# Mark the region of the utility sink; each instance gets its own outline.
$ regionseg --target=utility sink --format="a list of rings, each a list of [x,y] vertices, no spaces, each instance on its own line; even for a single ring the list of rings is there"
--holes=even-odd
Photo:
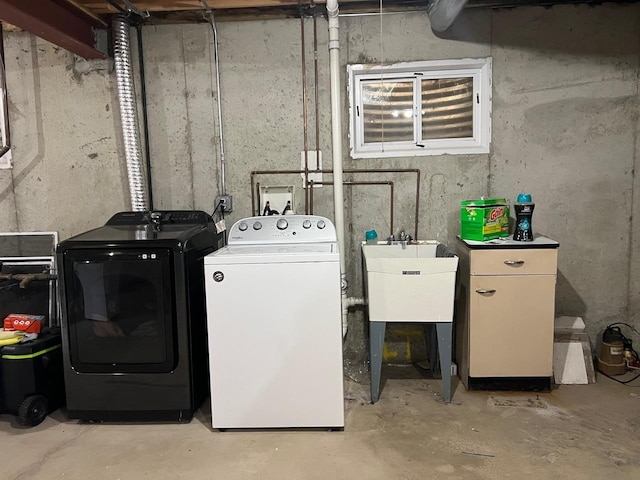
[[[383,348],[387,322],[415,322],[435,324],[443,392],[442,396],[444,403],[450,403],[452,388],[451,382],[452,368],[452,328],[456,274],[458,265],[458,257],[454,255],[442,244],[436,241],[423,241],[411,244],[388,243],[362,244],[365,273],[365,288],[368,299],[369,321],[369,337],[371,377],[371,401],[376,404],[380,394]],[[434,371],[435,357],[433,357],[434,363],[430,362]]]
[[[453,312],[456,275],[458,264],[458,257],[449,252],[445,246],[436,241],[423,241],[411,244],[394,243],[390,245],[385,242],[362,245],[365,273],[365,288],[368,299],[369,321],[376,322],[453,322]]]

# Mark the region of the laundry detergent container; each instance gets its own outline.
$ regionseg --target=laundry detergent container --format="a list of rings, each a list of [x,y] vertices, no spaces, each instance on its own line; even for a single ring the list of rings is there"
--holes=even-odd
[[[383,322],[452,322],[458,257],[449,251],[445,245],[435,241],[424,241],[409,245],[379,243],[362,245],[365,274],[365,288],[368,299],[369,320]]]

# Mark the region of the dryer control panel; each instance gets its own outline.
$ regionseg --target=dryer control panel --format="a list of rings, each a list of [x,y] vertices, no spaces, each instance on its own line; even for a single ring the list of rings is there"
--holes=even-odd
[[[236,222],[229,231],[228,244],[259,244],[282,243],[308,243],[337,242],[336,230],[332,222],[324,217],[312,215],[284,215],[282,216],[261,216],[245,218]]]

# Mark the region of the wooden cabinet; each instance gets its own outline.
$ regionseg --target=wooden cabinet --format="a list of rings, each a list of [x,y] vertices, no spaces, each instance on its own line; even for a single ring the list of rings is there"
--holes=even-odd
[[[545,237],[539,237],[532,242],[523,243],[506,240],[493,243],[468,241],[459,239],[457,248],[460,261],[460,288],[456,304],[456,356],[462,381],[468,389],[480,388],[548,389],[553,375],[553,336],[558,243]]]

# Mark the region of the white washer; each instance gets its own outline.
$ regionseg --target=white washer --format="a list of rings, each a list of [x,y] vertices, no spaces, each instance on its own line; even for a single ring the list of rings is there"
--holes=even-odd
[[[212,426],[219,429],[234,428],[324,427],[339,428],[344,427],[344,413],[340,274],[336,227],[325,217],[306,215],[247,217],[235,223],[229,233],[229,245],[205,257],[206,292],[211,390]]]

